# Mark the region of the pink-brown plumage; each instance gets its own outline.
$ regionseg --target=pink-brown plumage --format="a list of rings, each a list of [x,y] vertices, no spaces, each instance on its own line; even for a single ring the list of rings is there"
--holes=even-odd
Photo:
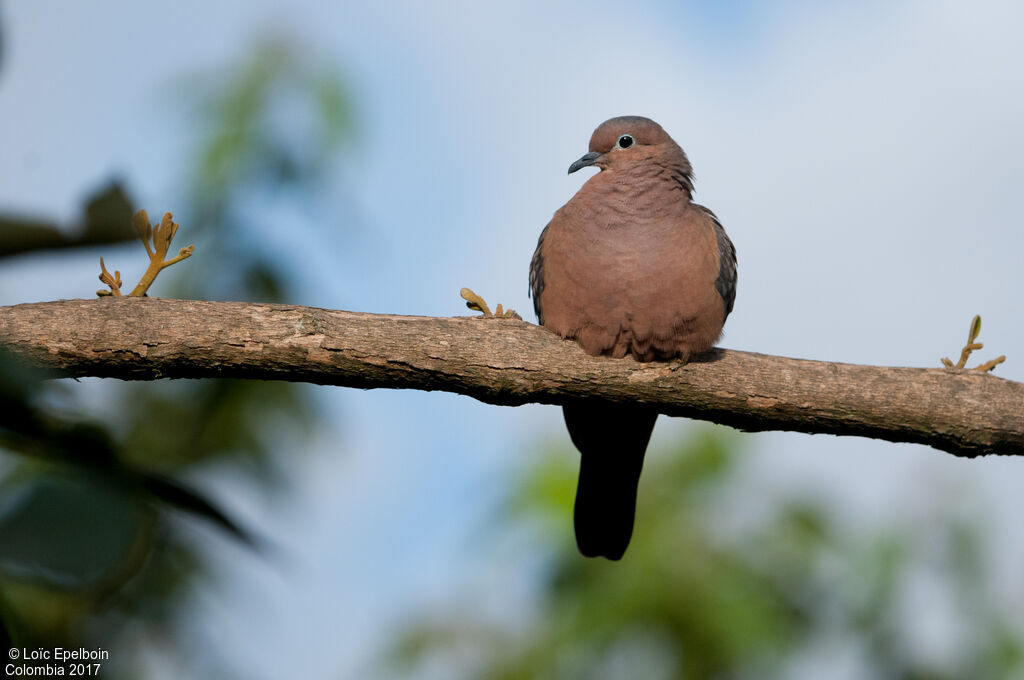
[[[631,117],[608,120],[593,133],[590,150],[604,154],[594,164],[602,168],[556,213],[543,232],[533,262],[532,290],[541,324],[565,338],[576,340],[590,354],[622,357],[629,353],[639,360],[683,358],[708,350],[719,338],[731,304],[735,275],[735,254],[714,214],[691,201],[692,171],[683,151],[653,121]],[[612,148],[622,134],[632,134],[637,141],[630,149]],[[716,284],[722,272],[732,266],[724,297]]]

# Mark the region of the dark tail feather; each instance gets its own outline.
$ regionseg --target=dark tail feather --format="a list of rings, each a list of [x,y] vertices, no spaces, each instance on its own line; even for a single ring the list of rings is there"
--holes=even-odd
[[[581,453],[580,475],[575,503],[574,520],[576,539],[580,552],[587,557],[603,556],[611,560],[619,560],[629,544],[633,528],[637,490],[645,452],[658,414],[642,407],[594,402],[563,405],[563,413],[572,441]]]

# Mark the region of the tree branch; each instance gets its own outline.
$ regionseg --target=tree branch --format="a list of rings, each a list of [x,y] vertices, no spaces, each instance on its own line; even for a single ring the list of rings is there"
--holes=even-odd
[[[860,436],[925,444],[962,456],[996,453],[1024,455],[1024,384],[981,373],[944,369],[869,366],[795,359],[720,349],[674,371],[671,364],[589,357],[579,348],[532,324],[511,319],[409,317],[338,311],[298,306],[120,297],[49,302],[0,307],[0,347],[61,376],[95,376],[134,380],[223,377],[298,381],[362,388],[405,388],[456,392],[491,404],[558,403],[584,398],[646,402],[668,415],[708,420],[749,431],[780,430]]]

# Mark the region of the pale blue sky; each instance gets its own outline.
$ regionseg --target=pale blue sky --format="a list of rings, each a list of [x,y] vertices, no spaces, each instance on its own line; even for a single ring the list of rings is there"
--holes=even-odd
[[[337,239],[345,253],[317,252],[296,303],[378,312],[445,315],[465,313],[457,292],[464,285],[533,317],[526,293],[528,263],[542,226],[587,177],[566,175],[567,165],[585,151],[592,128],[612,115],[639,114],[657,119],[689,153],[697,174],[697,200],[716,210],[740,253],[738,298],[722,346],[768,353],[860,363],[929,366],[958,351],[972,314],[984,316],[984,356],[1010,355],[997,375],[1024,381],[1024,278],[1020,199],[1024,169],[1023,4],[1012,2],[771,3],[477,3],[179,2],[167,7],[111,0],[97,3],[9,2],[2,5],[5,46],[0,81],[0,205],[70,218],[87,192],[111,173],[128,177],[140,203],[156,214],[182,203],[179,179],[189,121],[174,106],[181,75],[229,64],[256,36],[277,30],[298,37],[348,76],[362,132],[342,178],[356,212],[358,236]],[[326,389],[321,392],[338,424],[293,473],[298,496],[286,503],[254,497],[227,478],[217,485],[239,510],[297,555],[302,574],[282,573],[226,546],[222,562],[234,575],[227,585],[199,596],[207,616],[193,634],[223,640],[234,664],[254,677],[342,677],[354,671],[406,608],[451,597],[457,581],[474,578],[489,549],[474,532],[505,490],[508,476],[541,441],[565,438],[557,408],[493,408],[462,397],[432,393]],[[961,461],[921,446],[768,432],[747,437],[751,454],[741,480],[754,510],[791,489],[813,488],[853,521],[875,521],[923,504],[941,486],[955,503],[990,508],[1003,549],[996,566],[1008,576],[1024,571],[1024,536],[1009,516],[1020,516],[1024,461]],[[0,268],[0,303],[90,296],[97,284],[91,255],[46,266],[30,257]],[[267,233],[293,261],[311,252],[300,229],[297,244]],[[661,419],[653,449],[690,426]],[[1007,580],[1007,597],[1024,601],[1019,579]]]

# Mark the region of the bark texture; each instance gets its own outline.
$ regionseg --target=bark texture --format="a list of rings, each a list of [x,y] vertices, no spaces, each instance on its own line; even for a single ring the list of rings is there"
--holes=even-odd
[[[957,455],[1024,454],[1024,385],[988,374],[937,368],[881,367],[805,360],[717,349],[685,366],[586,356],[580,348],[535,325],[518,320],[471,317],[414,317],[348,312],[290,305],[124,298],[69,300],[0,307],[0,347],[62,377],[96,376],[132,380],[168,378],[222,378],[275,379],[362,388],[397,388],[452,391],[492,404],[513,406],[528,403],[560,404],[581,399],[647,403],[663,414],[707,420],[750,431],[780,430],[860,436],[925,444]]]

